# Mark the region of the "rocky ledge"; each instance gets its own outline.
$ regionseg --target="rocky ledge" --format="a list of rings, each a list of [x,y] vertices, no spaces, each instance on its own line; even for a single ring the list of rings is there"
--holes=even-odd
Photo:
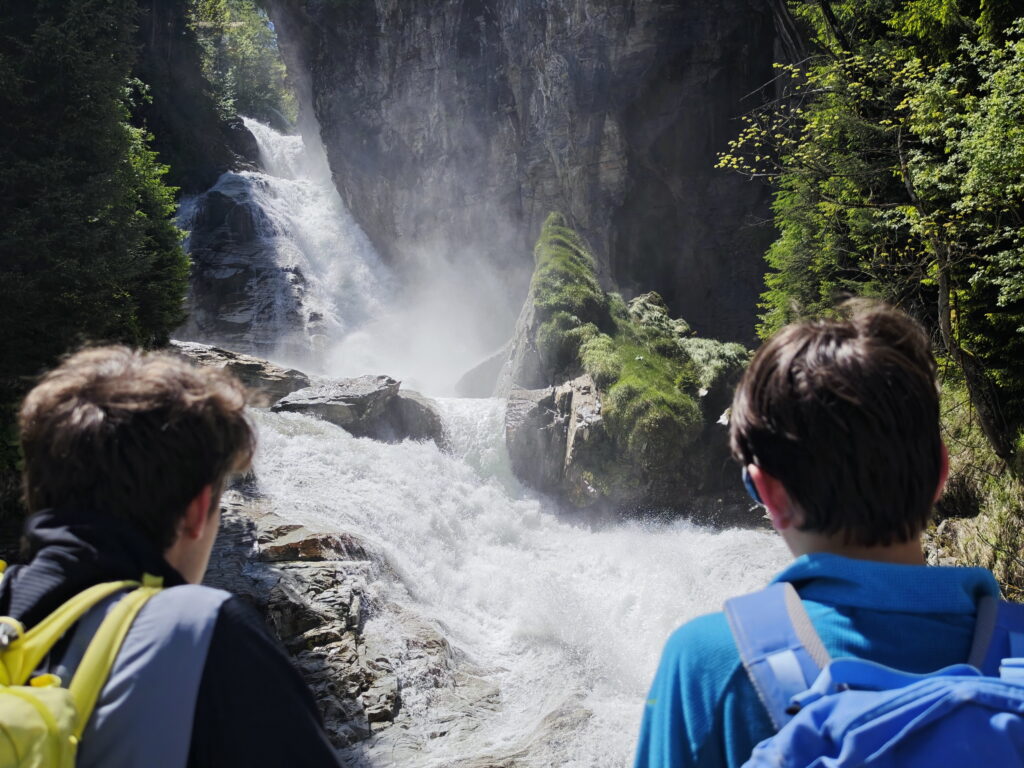
[[[288,394],[311,384],[309,376],[298,370],[282,367],[263,359],[202,343],[172,340],[168,350],[197,365],[225,370],[239,379],[250,392],[250,404],[257,407],[269,407]]]
[[[386,567],[352,535],[315,531],[279,518],[251,487],[241,486],[226,493],[222,501],[222,521],[205,584],[227,590],[246,600],[260,613],[288,651],[294,663],[310,687],[322,711],[327,732],[336,747],[344,747],[365,739],[376,729],[393,720],[400,707],[400,688],[391,660],[375,652],[363,635],[363,619],[371,608],[366,586]]]
[[[206,344],[172,340],[168,350],[198,365],[226,370],[235,376],[249,389],[251,406],[268,407],[275,412],[305,413],[330,422],[358,437],[368,437],[386,442],[399,442],[405,439],[432,441],[444,450],[448,445],[440,412],[432,400],[414,391],[400,389],[400,382],[384,375],[339,379],[312,377],[295,369],[285,368],[263,359]]]

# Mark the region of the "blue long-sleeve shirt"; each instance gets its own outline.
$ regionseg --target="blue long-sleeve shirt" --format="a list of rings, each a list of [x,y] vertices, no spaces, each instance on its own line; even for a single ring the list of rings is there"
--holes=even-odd
[[[966,662],[971,647],[978,599],[1000,594],[992,573],[982,568],[933,567],[880,563],[823,554],[801,556],[774,578],[773,582],[790,582],[796,588],[821,639],[833,658],[855,656],[914,673],[931,672],[954,663]],[[774,733],[769,718],[743,668],[724,614],[716,613],[696,618],[675,631],[666,645],[646,703],[634,768],[720,768],[738,766],[745,762],[756,744]]]

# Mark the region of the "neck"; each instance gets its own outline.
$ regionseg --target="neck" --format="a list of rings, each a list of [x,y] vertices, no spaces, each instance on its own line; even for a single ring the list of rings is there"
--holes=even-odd
[[[868,546],[848,545],[840,537],[836,537],[804,532],[789,528],[784,533],[784,538],[794,557],[814,553],[829,553],[855,559],[896,564],[925,565],[920,533],[905,542],[887,545]]]

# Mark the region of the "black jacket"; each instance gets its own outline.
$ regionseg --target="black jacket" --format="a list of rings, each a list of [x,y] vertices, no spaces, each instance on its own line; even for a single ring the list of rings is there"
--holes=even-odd
[[[322,728],[320,716],[309,690],[258,614],[236,596],[223,602],[214,627],[196,701],[188,764],[189,768],[274,767],[316,768],[341,765]],[[30,559],[27,565],[10,567],[0,582],[0,615],[13,616],[29,628],[77,593],[99,582],[140,578],[144,572],[163,577],[166,587],[184,584],[183,578],[129,522],[82,509],[40,511],[29,519],[26,528]]]

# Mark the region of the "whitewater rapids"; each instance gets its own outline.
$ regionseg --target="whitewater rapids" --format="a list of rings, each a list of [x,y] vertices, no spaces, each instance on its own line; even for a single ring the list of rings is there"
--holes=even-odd
[[[675,627],[698,614],[718,609],[726,597],[763,586],[789,559],[780,540],[763,530],[717,530],[680,521],[658,524],[622,522],[590,526],[571,522],[549,500],[520,486],[511,472],[504,439],[503,400],[438,399],[451,447],[449,454],[428,443],[387,444],[353,437],[342,429],[302,415],[254,412],[260,440],[254,466],[258,487],[277,515],[315,529],[356,534],[383,563],[364,586],[370,605],[362,637],[373,656],[389,660],[401,685],[401,709],[394,722],[345,753],[350,764],[364,766],[620,767],[630,763],[646,693],[664,641]],[[436,269],[417,295],[402,292],[338,197],[317,140],[285,135],[246,119],[259,145],[263,170],[224,174],[215,189],[261,209],[265,229],[259,235],[268,264],[303,273],[305,289],[298,295],[287,282],[269,280],[252,286],[261,304],[273,308],[300,305],[304,326],[288,325],[286,310],[264,312],[254,334],[267,349],[295,350],[329,376],[390,373],[435,395],[479,354],[458,335],[472,326],[472,303],[447,314],[439,308],[460,292],[445,284],[446,272]],[[483,291],[480,306],[495,305]]]
[[[255,466],[261,490],[274,500],[276,511],[302,524],[357,534],[385,559],[393,572],[367,587],[384,610],[368,619],[364,634],[397,661],[396,674],[402,682],[402,711],[395,723],[349,753],[355,764],[370,766],[514,765],[519,766],[625,766],[630,762],[646,691],[667,634],[687,619],[718,608],[726,597],[764,585],[788,558],[780,541],[766,531],[709,529],[681,521],[659,525],[624,523],[594,528],[563,522],[550,502],[521,488],[510,475],[502,434],[504,402],[497,400],[441,400],[454,451],[448,456],[429,443],[389,445],[352,437],[339,428],[300,415],[259,414],[261,449]],[[405,623],[410,615],[435,626],[455,651],[456,662],[439,677],[436,662],[408,647],[402,637],[416,631]],[[461,700],[459,685],[471,682]]]

